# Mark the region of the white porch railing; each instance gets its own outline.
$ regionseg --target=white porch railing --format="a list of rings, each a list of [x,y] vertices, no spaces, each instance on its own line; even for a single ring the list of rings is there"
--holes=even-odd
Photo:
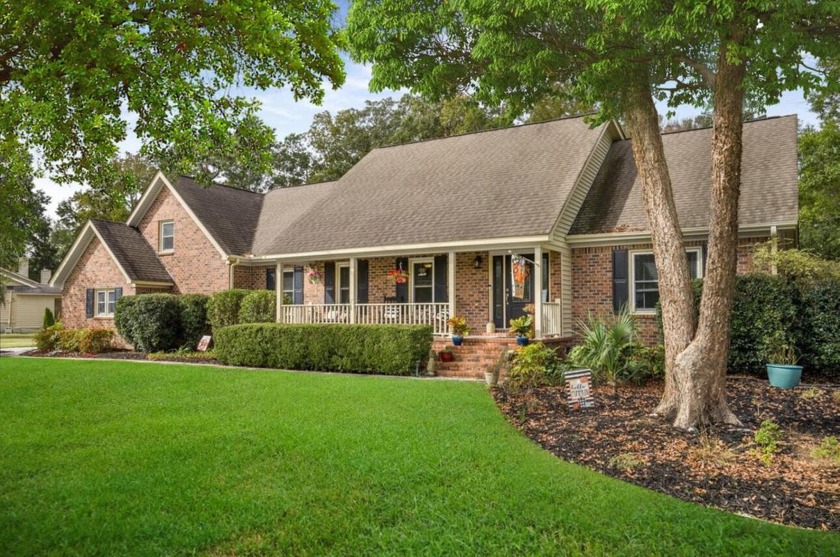
[[[562,311],[561,303],[553,302],[543,302],[542,307],[542,332],[543,336],[557,335],[562,336],[563,332]]]
[[[325,304],[285,305],[281,307],[280,317],[281,323],[349,323],[354,322],[360,324],[411,324],[432,326],[434,334],[443,335],[448,333],[449,308],[447,303],[418,303],[414,304],[388,303],[375,303],[373,304]]]

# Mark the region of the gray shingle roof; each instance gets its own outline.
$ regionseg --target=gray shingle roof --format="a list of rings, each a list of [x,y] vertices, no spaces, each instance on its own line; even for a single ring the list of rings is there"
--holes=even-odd
[[[251,251],[264,196],[250,191],[216,184],[206,188],[201,186],[189,177],[181,176],[173,186],[178,193],[215,240],[226,253],[232,255],[242,255]]]
[[[153,249],[138,230],[125,224],[99,220],[90,220],[92,224],[120,265],[132,281],[164,282],[171,283],[172,279]]]
[[[798,210],[797,165],[797,116],[784,116],[753,121],[744,125],[741,192],[739,214],[739,225],[786,223],[796,222]],[[642,200],[641,185],[633,157],[630,140],[614,142],[569,234],[589,234],[613,232],[648,231],[649,227]],[[681,228],[704,228],[708,226],[711,182],[711,128],[662,135]]]
[[[603,128],[590,129],[581,117],[465,135],[373,150],[335,183],[276,190],[268,195],[253,250],[256,255],[289,254],[342,249],[544,235],[550,232]]]

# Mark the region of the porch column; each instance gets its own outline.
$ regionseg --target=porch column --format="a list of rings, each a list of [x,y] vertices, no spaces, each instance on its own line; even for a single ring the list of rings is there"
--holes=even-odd
[[[349,280],[350,284],[349,299],[350,306],[349,321],[351,324],[356,322],[356,308],[357,286],[357,258],[350,258],[349,273]]]
[[[448,295],[449,313],[450,317],[456,315],[456,256],[455,252],[448,252],[448,259],[447,271],[448,275],[447,288]]]
[[[542,338],[543,305],[542,292],[543,290],[542,247],[538,244],[534,250],[534,270],[535,274],[534,281],[534,306],[535,310],[534,319],[534,328],[535,338]]]
[[[279,261],[276,265],[275,274],[276,307],[276,322],[281,323],[282,321],[283,295],[283,263]]]

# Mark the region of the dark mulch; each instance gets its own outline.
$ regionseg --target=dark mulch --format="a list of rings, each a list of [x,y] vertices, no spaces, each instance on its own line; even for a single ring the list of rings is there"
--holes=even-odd
[[[744,427],[714,426],[694,434],[671,427],[668,422],[650,415],[661,395],[662,384],[639,387],[595,388],[596,408],[574,411],[567,410],[564,387],[543,387],[529,393],[512,394],[503,389],[493,389],[496,401],[505,416],[529,437],[557,456],[620,479],[682,499],[789,525],[826,530],[840,530],[840,465],[830,460],[813,458],[811,452],[825,436],[840,436],[840,385],[804,385],[792,390],[774,389],[764,380],[748,377],[730,377],[726,385],[731,408],[744,423]],[[755,447],[752,436],[765,419],[779,423],[784,435],[780,448],[769,466],[763,465],[752,451]]]
[[[108,359],[127,360],[156,361],[201,364],[222,364],[218,360],[209,358],[194,358],[189,356],[189,354],[182,354],[174,353],[155,358],[151,360],[146,353],[124,350],[120,350],[95,354],[83,354],[72,352],[65,352],[61,351],[51,352],[45,352],[34,350],[23,355],[28,356],[68,358],[67,357],[77,358]]]

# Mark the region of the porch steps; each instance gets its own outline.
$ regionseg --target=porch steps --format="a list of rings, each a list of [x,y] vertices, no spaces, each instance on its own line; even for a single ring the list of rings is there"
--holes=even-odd
[[[515,338],[507,336],[488,336],[484,337],[465,337],[461,346],[454,346],[450,338],[446,337],[435,337],[432,347],[436,353],[448,347],[454,355],[454,360],[450,362],[437,361],[437,375],[443,377],[483,379],[486,370],[495,364],[503,350],[512,350],[517,348]],[[556,349],[561,356],[565,355],[567,349],[576,341],[572,338],[556,338],[541,339],[541,342]]]
[[[433,343],[433,351],[438,352],[448,347],[454,355],[454,360],[450,362],[437,361],[437,375],[444,377],[451,377],[483,379],[485,371],[497,361],[502,350],[508,350],[513,349],[517,346],[514,338],[503,336],[494,336],[492,337],[465,337],[462,346],[453,346],[451,339],[447,338],[436,338]]]

